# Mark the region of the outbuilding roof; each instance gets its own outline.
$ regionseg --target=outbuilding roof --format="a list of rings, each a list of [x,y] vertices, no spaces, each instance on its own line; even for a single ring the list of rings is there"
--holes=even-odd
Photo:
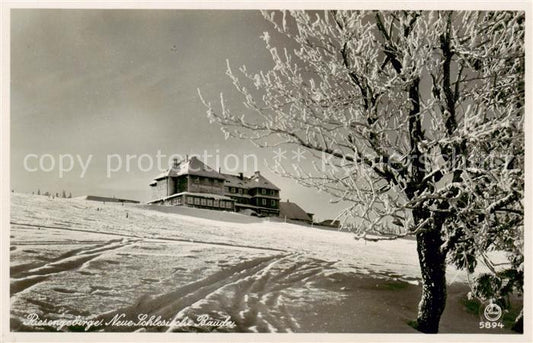
[[[280,212],[279,216],[287,219],[298,220],[312,222],[312,218],[308,213],[295,203],[287,201],[285,202],[280,202]]]

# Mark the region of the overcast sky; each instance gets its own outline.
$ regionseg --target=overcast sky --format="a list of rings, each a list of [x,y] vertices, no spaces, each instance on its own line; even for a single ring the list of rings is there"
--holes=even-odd
[[[125,170],[125,155],[149,154],[154,157],[159,149],[164,154],[202,154],[206,150],[223,158],[228,154],[258,154],[261,172],[282,189],[281,198],[297,202],[307,211],[315,213],[321,219],[333,217],[340,207],[328,204],[329,197],[301,187],[291,181],[272,174],[262,164],[264,159],[271,160],[274,155],[271,150],[260,150],[241,140],[225,140],[219,127],[209,123],[197,94],[198,87],[208,99],[217,100],[219,92],[223,91],[229,104],[235,103],[238,98],[232,94],[230,81],[225,75],[226,58],[236,67],[246,64],[249,70],[269,69],[271,62],[259,35],[271,28],[258,11],[130,10],[18,10],[11,11],[11,186],[16,192],[49,191],[55,193],[64,189],[74,195],[89,194],[130,198],[146,201],[150,198],[149,181],[160,172],[155,169],[144,172],[138,169],[136,159],[132,159],[130,171]],[[60,177],[58,167],[59,154],[79,155],[84,163],[93,154],[83,179],[79,162],[75,161],[73,170]],[[38,155],[28,160],[30,168],[39,168],[38,159],[45,153],[55,157],[56,167],[48,172],[41,171],[29,172],[22,165],[27,154]],[[107,157],[118,153],[123,159],[122,169],[107,177],[106,173]],[[253,173],[249,165],[245,174]],[[291,159],[290,150],[286,156]]]

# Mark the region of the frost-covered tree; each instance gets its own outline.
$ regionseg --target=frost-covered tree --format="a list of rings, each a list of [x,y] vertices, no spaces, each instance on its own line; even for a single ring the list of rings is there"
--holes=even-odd
[[[376,239],[376,234],[385,234],[389,239],[407,235],[415,235],[422,279],[422,294],[415,326],[422,332],[437,332],[446,299],[445,271],[447,262],[473,272],[479,260],[488,265],[492,273],[479,278],[474,295],[496,297],[512,291],[522,292],[523,268],[523,210],[522,203],[524,184],[524,41],[525,21],[523,12],[359,11],[338,11],[314,12],[292,11],[288,12],[263,12],[264,18],[272,23],[274,31],[261,35],[274,62],[271,70],[251,72],[243,65],[235,75],[228,62],[227,74],[243,98],[244,109],[230,109],[221,94],[219,109],[202,98],[211,120],[220,124],[227,137],[250,139],[261,147],[290,144],[305,148],[318,159],[313,170],[278,168],[281,174],[294,178],[302,184],[330,194],[336,199],[348,204],[342,222],[360,238]],[[504,269],[491,263],[487,251],[502,250],[509,252],[510,264]]]

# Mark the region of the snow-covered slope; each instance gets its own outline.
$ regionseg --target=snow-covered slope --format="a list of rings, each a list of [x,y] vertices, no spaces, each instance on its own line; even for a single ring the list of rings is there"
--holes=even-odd
[[[111,204],[73,199],[50,199],[46,197],[21,194],[12,196],[11,221],[18,224],[29,224],[44,227],[55,227],[70,230],[82,230],[91,232],[120,234],[126,237],[176,239],[228,244],[238,246],[252,246],[287,252],[296,252],[336,263],[340,267],[348,268],[352,271],[377,275],[394,275],[408,279],[416,279],[420,276],[417,262],[415,242],[410,240],[403,240],[375,242],[356,241],[350,233],[315,229],[311,227],[246,216],[235,213],[188,208],[163,208],[158,211],[156,206]]]
[[[170,208],[136,205],[107,204],[76,199],[51,199],[44,196],[14,194],[11,198],[11,288],[12,324],[15,330],[36,330],[22,324],[30,312],[49,319],[81,317],[86,318],[108,318],[119,311],[133,317],[142,311],[176,319],[206,313],[219,318],[229,316],[238,323],[237,331],[309,331],[292,313],[296,310],[301,316],[315,312],[317,301],[324,306],[333,306],[344,298],[357,295],[359,304],[360,293],[345,293],[353,282],[369,282],[379,288],[369,277],[395,282],[402,281],[417,284],[419,277],[415,242],[411,240],[372,242],[356,241],[350,233],[320,230],[309,227],[229,213],[187,208]],[[465,281],[465,274],[449,268],[448,282]],[[157,330],[179,331],[184,329],[171,325]],[[402,312],[406,308],[401,301],[392,301],[390,306],[401,306]],[[416,308],[416,291],[409,303],[412,309]],[[108,326],[105,330],[122,329]]]

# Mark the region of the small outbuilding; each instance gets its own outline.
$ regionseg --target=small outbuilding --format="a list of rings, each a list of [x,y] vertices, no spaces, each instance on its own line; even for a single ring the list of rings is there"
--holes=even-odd
[[[136,204],[140,203],[139,201],[135,200],[128,199],[124,199],[113,197],[96,196],[92,195],[83,195],[75,198],[77,199],[102,202],[107,202],[114,203],[112,202],[125,203],[131,203]]]
[[[317,224],[317,225],[327,227],[336,228],[340,228],[340,221],[338,220],[327,219],[327,220],[322,221],[318,223]]]
[[[304,223],[311,224],[313,223],[313,214],[305,211],[300,206],[295,203],[291,202],[288,200],[285,202],[280,202],[280,217],[285,220],[304,222]]]

